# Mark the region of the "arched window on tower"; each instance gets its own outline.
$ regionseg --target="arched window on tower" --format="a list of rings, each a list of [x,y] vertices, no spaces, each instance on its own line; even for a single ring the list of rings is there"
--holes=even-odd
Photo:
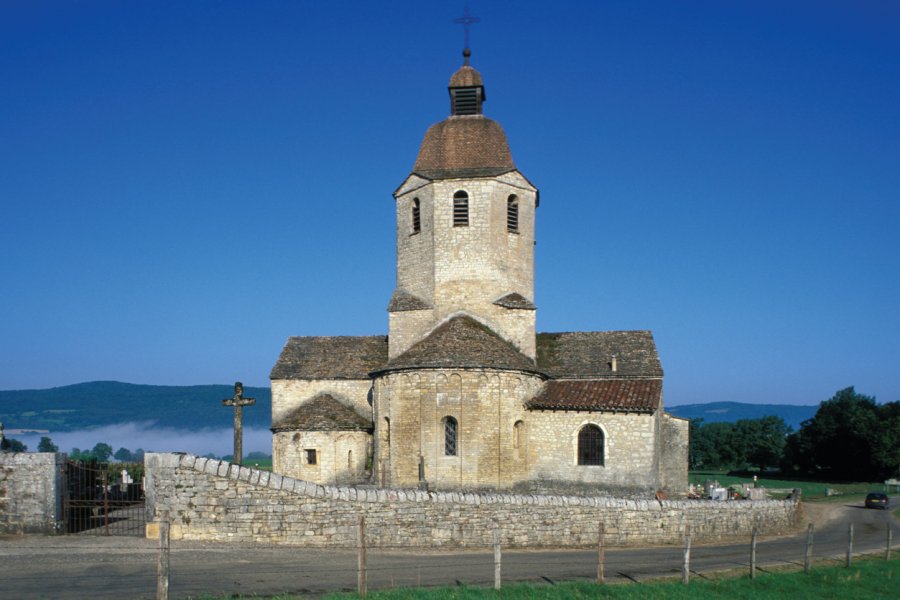
[[[457,421],[452,417],[448,416],[443,419],[445,442],[445,456],[456,456],[458,449],[458,426]]]
[[[604,465],[604,436],[602,430],[594,424],[587,424],[579,431],[578,438],[578,465]]]
[[[412,234],[420,233],[421,228],[420,207],[420,200],[414,197],[412,205]]]
[[[510,195],[507,200],[507,229],[509,233],[519,233],[519,210],[518,199],[516,195]]]
[[[469,211],[468,194],[464,191],[458,191],[454,193],[453,202],[453,227],[469,226]]]

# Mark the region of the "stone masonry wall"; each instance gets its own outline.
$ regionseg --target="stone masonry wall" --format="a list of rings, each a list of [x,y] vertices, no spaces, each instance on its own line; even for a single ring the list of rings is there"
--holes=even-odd
[[[515,423],[529,420],[523,404],[539,390],[542,380],[531,374],[486,370],[422,370],[411,374],[403,373],[386,375],[375,381],[375,431],[376,479],[394,487],[417,487],[420,456],[423,461],[426,480],[431,489],[507,489],[528,477],[529,458],[514,441]],[[458,425],[456,455],[448,456],[445,451],[444,420],[450,416]]]
[[[319,547],[346,547],[355,545],[357,516],[366,516],[367,541],[371,547],[487,547],[492,541],[492,521],[499,522],[503,545],[523,547],[564,547],[595,545],[599,523],[604,522],[609,546],[680,542],[686,525],[690,525],[694,540],[712,541],[748,534],[755,525],[765,534],[780,533],[794,526],[799,514],[797,501],[640,501],[610,498],[524,495],[443,493],[390,489],[362,489],[324,486],[190,455],[148,453],[145,458],[148,522],[157,519],[164,510],[172,521],[171,536],[179,539],[277,543]]]
[[[676,492],[687,489],[689,477],[688,469],[689,439],[689,420],[662,413],[660,417],[660,488],[672,492]]]
[[[66,455],[61,453],[0,453],[0,533],[38,533],[51,534],[60,532],[63,521],[62,503],[63,471]]]
[[[372,435],[365,431],[339,431],[333,432],[311,431],[276,432],[273,436],[273,450],[278,457],[277,466],[273,461],[273,470],[283,475],[318,483],[333,483],[345,484],[360,483],[366,476]],[[310,463],[310,449],[315,453],[315,463]]]
[[[659,487],[657,464],[657,418],[655,414],[615,413],[569,411],[529,411],[525,421],[528,436],[530,471],[530,489],[536,490],[547,489],[576,491],[580,488],[600,487],[613,493],[632,494],[638,493],[651,494]],[[579,465],[577,461],[578,434],[588,423],[599,427],[604,435],[604,464],[592,466]],[[682,487],[667,490],[671,495],[683,495],[687,493],[687,480]],[[686,455],[675,457],[687,464]]]
[[[496,306],[492,303],[506,294],[517,292],[530,300],[534,300],[534,224],[536,192],[520,174],[507,174],[503,177],[441,180],[421,185],[417,180],[397,191],[397,287],[432,305],[432,309],[395,313],[391,318],[389,357],[401,354],[448,316],[464,311],[474,314],[528,356],[535,357],[535,312],[531,310],[513,310]],[[453,227],[453,197],[458,190],[468,193],[469,226]],[[514,195],[518,200],[518,233],[507,231],[507,199]],[[420,201],[421,232],[412,233],[412,205],[415,198]]]

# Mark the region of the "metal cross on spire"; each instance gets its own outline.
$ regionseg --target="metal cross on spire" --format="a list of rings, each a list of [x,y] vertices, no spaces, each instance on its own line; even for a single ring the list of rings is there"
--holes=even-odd
[[[480,22],[479,18],[470,15],[469,10],[468,2],[466,2],[463,16],[454,20],[454,23],[463,25],[464,29],[464,55],[466,58],[465,64],[468,64],[468,57],[470,53],[469,41],[470,37],[470,25]]]

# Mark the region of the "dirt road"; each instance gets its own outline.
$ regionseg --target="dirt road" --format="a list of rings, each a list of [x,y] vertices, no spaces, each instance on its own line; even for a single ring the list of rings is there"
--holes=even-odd
[[[141,538],[81,536],[10,536],[0,539],[0,599],[155,598],[158,544]],[[287,592],[316,596],[331,591],[356,589],[356,550],[318,550],[281,546],[172,542],[170,598],[185,598],[208,594],[275,594]],[[494,576],[492,551],[418,551],[395,549],[368,549],[369,589],[423,585],[491,585]],[[815,523],[814,560],[843,561],[847,546],[849,523],[854,524],[854,552],[884,551],[890,513],[841,504],[805,504],[804,519]],[[596,573],[597,550],[525,551],[507,549],[502,554],[503,581],[528,581],[550,583],[555,581],[592,579]],[[681,573],[682,549],[679,545],[645,548],[607,548],[605,570],[609,581],[639,580]],[[749,567],[749,545],[746,539],[729,544],[693,546],[692,568],[698,578],[712,571]],[[763,568],[786,564],[802,565],[806,530],[793,536],[761,539],[757,552],[759,565]]]

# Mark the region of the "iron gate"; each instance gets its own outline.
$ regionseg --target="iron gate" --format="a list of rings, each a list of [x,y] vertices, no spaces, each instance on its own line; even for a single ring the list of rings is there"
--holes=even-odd
[[[143,485],[143,463],[107,463],[75,461],[66,462],[64,501],[65,530],[67,534],[120,535],[144,535],[145,519]]]

